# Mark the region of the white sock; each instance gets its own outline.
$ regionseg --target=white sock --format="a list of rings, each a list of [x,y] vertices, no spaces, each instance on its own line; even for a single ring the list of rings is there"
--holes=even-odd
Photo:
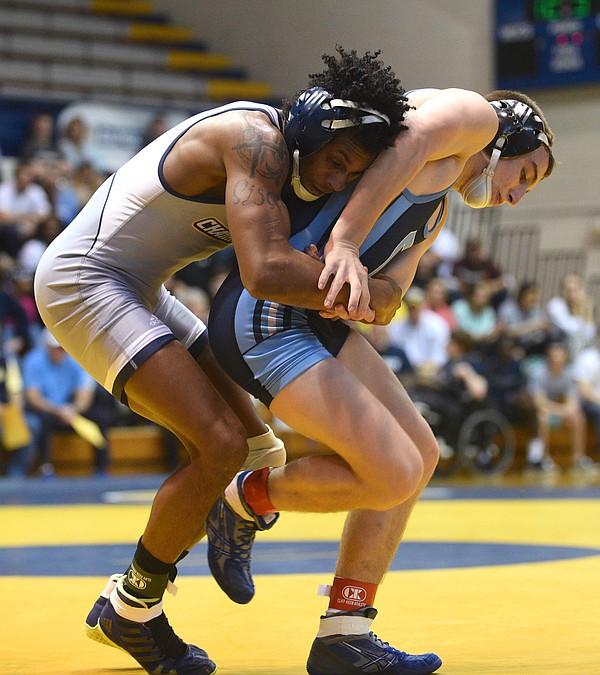
[[[317,638],[325,637],[333,635],[360,635],[369,633],[373,619],[362,616],[347,616],[349,615],[337,616],[333,615],[325,618],[321,618],[319,630],[317,634]]]
[[[543,441],[537,437],[530,440],[528,444],[527,451],[527,459],[529,463],[536,463],[541,462],[544,457],[545,451]]]
[[[225,499],[233,511],[243,519],[253,521],[253,517],[252,516],[245,507],[240,497],[238,489],[238,482],[237,482],[239,474],[237,474],[226,488],[224,494]]]
[[[118,581],[123,575],[121,574],[113,574],[110,578],[101,594],[101,597],[108,599],[111,593],[115,587]]]
[[[162,613],[162,600],[150,607],[143,599],[137,598],[131,595],[124,590],[123,586],[124,576],[117,583],[110,595],[110,601],[117,614],[130,621],[138,623],[145,623],[161,615]],[[133,606],[124,601],[121,597],[121,595],[137,605]],[[156,598],[154,599],[149,599],[149,603],[160,599]]]
[[[224,496],[231,509],[239,516],[245,520],[255,522],[255,515],[247,509],[242,500],[239,493],[237,479],[239,472],[226,488],[224,492]],[[277,514],[273,513],[260,516],[260,517],[267,525],[277,518]]]

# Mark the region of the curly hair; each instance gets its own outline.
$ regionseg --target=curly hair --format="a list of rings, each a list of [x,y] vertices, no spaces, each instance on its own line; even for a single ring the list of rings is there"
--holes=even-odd
[[[377,153],[392,145],[398,134],[408,128],[403,124],[407,111],[412,108],[408,103],[404,89],[390,66],[386,65],[378,58],[382,51],[368,52],[359,57],[356,50],[347,51],[340,45],[336,45],[337,55],[323,54],[321,58],[327,67],[322,72],[310,74],[307,88],[320,87],[340,98],[353,101],[362,106],[376,110],[386,115],[390,120],[390,125],[380,124],[361,125],[338,132],[351,135],[354,141],[370,152]],[[284,100],[283,112],[286,117],[291,107],[291,102]],[[357,119],[361,119],[358,112]]]

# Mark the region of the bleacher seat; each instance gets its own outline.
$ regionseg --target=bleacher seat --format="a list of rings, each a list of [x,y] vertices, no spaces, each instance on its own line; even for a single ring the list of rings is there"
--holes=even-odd
[[[123,102],[146,103],[170,104],[175,107],[190,106],[197,108],[202,101],[213,104],[235,99],[247,98],[267,100],[271,92],[267,83],[249,80],[242,68],[234,66],[228,56],[207,51],[205,44],[196,40],[188,27],[171,24],[164,14],[157,13],[152,2],[132,0],[6,0],[0,18],[0,55],[3,59],[3,68],[0,74],[0,95],[16,96],[21,86],[24,94],[42,97],[46,94],[55,99],[60,95],[67,101],[82,97]]]

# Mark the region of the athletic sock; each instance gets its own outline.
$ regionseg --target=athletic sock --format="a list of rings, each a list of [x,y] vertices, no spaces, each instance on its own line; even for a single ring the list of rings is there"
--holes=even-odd
[[[276,514],[277,510],[270,500],[267,489],[267,483],[270,471],[268,466],[259,470],[247,472],[242,482],[242,489],[243,499],[239,492],[238,485],[239,473],[227,487],[224,494],[226,501],[236,514],[247,520],[254,520],[254,515],[266,516],[265,520],[268,521],[268,516]]]
[[[270,468],[266,467],[258,470],[249,472],[244,478],[242,484],[242,490],[244,498],[256,515],[264,516],[277,513],[277,510],[271,501],[268,495],[267,484],[270,472]]]

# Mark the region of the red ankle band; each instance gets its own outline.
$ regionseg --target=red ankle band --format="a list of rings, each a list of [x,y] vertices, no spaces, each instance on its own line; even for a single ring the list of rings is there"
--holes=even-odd
[[[278,511],[269,499],[267,491],[267,482],[270,471],[269,466],[258,470],[250,472],[244,479],[242,487],[243,494],[246,501],[257,515],[261,516],[276,513]]]
[[[334,609],[344,611],[352,611],[365,606],[373,606],[376,593],[378,588],[377,584],[339,577],[336,576],[331,587],[329,609]]]

